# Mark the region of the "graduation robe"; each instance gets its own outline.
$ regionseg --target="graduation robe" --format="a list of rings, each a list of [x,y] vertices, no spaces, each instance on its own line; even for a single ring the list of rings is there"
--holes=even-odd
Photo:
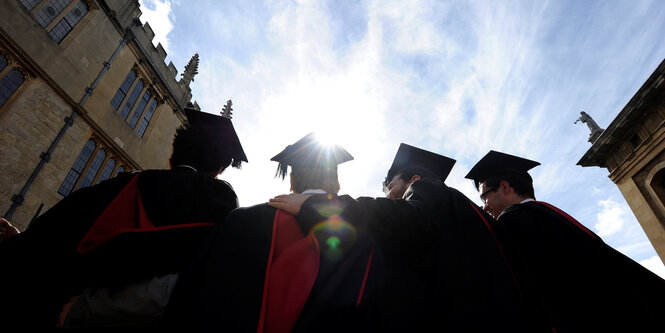
[[[358,326],[366,330],[384,332],[411,331],[426,331],[430,327],[452,331],[543,331],[548,328],[540,321],[524,295],[504,254],[507,245],[500,244],[500,225],[461,193],[438,180],[424,179],[413,183],[405,195],[405,201],[382,198],[359,198],[356,203],[368,220],[369,232],[375,248],[374,261],[367,280],[364,298],[359,310],[363,319]],[[317,215],[313,207],[322,196],[314,196],[306,201],[299,214],[299,219]]]
[[[662,325],[662,319],[665,312],[665,281],[642,266],[604,243],[599,237],[561,210],[546,203],[533,201],[509,206],[498,219],[518,248],[519,256],[510,260],[521,260],[527,270],[529,278],[553,328],[558,332],[622,331],[646,331]]]
[[[181,274],[179,283],[175,288],[170,306],[177,325],[195,331],[270,332],[334,332],[349,331],[359,319],[358,304],[362,302],[368,269],[372,264],[372,247],[366,236],[363,216],[349,204],[355,201],[347,196],[322,195],[323,199],[316,207],[321,217],[306,221],[296,220],[290,215],[264,204],[234,210],[223,224],[218,226],[215,238],[206,256],[188,273]],[[280,241],[288,244],[280,250]],[[290,237],[283,232],[289,227]]]
[[[29,229],[20,234],[0,243],[0,253],[7,267],[0,276],[0,284],[11,287],[0,299],[0,308],[5,318],[14,318],[6,324],[21,327],[53,328],[63,304],[67,302],[70,296],[80,294],[84,287],[120,287],[128,283],[184,269],[200,249],[211,228],[204,226],[170,229],[148,232],[132,232],[121,234],[99,245],[92,251],[84,255],[77,253],[77,248],[92,226],[137,174],[126,173],[96,185],[75,191],[37,219]],[[137,185],[147,216],[155,227],[203,222],[208,223],[222,222],[228,213],[238,205],[235,193],[229,184],[187,168],[177,167],[171,170],[149,170],[140,173]]]

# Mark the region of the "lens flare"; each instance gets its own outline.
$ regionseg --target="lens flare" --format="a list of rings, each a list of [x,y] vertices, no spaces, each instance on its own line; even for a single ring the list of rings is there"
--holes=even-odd
[[[334,261],[340,260],[356,241],[357,235],[355,227],[342,219],[339,215],[333,215],[328,219],[315,225],[312,230],[317,239],[321,240],[321,256],[327,260]]]

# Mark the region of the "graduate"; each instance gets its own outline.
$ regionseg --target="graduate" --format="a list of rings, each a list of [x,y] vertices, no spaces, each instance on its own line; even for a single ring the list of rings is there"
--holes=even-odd
[[[445,181],[455,162],[447,157],[401,143],[384,183],[388,198],[357,198],[357,206],[368,218],[369,232],[375,246],[374,262],[368,278],[365,302],[362,306],[365,318],[364,326],[370,331],[424,331],[432,328],[451,331],[537,331],[540,327],[534,325],[512,271],[503,255],[503,248],[494,235],[499,227],[494,220],[460,192],[445,185]],[[317,205],[326,198],[319,195],[308,196],[276,196],[270,204],[298,214],[298,220],[317,219]]]
[[[532,179],[528,171],[541,164],[535,161],[491,150],[470,170],[466,177],[473,180],[487,211],[498,219],[519,252],[510,257],[510,262],[526,268],[527,276],[522,276],[524,285],[529,286],[531,294],[537,295],[550,326],[557,332],[626,331],[651,331],[662,325],[662,315],[665,311],[665,281],[637,263],[605,244],[602,239],[565,212],[546,202],[536,201]]]
[[[329,146],[323,145],[310,133],[270,159],[279,163],[276,177],[285,178],[290,167],[291,192],[320,194],[326,198],[317,208],[321,217],[306,222],[297,220],[291,215],[264,204],[234,210],[220,227],[207,254],[190,274],[182,274],[182,281],[174,292],[174,312],[178,326],[191,331],[268,332],[345,332],[354,327],[359,318],[358,305],[363,302],[363,292],[372,258],[372,247],[366,236],[365,219],[346,204],[354,200],[347,196],[337,196],[340,187],[337,174],[337,165],[354,159],[345,149],[337,145]]]
[[[5,286],[0,302],[0,309],[4,319],[3,327],[38,328],[51,329],[55,327],[64,304],[90,287],[103,287],[113,291],[135,282],[175,273],[185,268],[201,248],[203,242],[214,224],[223,222],[227,214],[238,206],[237,196],[229,183],[214,178],[229,166],[240,167],[247,159],[230,119],[186,108],[187,124],[176,131],[169,170],[150,170],[121,174],[97,185],[80,189],[72,193],[33,222],[30,228],[24,232],[0,242],[0,255],[3,259],[5,268],[0,276],[0,284]],[[178,276],[163,280],[167,301],[169,293]],[[106,323],[93,321],[90,325],[131,326],[134,323],[118,322]],[[78,325],[74,322],[70,322],[72,328]]]

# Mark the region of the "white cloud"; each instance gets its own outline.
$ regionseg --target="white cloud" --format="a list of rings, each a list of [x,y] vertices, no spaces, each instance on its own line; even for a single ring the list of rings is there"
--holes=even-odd
[[[659,256],[653,256],[651,258],[639,261],[639,263],[654,273],[658,275],[662,278],[665,279],[665,266]]]
[[[609,199],[598,202],[598,204],[601,208],[601,211],[597,215],[597,222],[594,227],[600,237],[610,236],[622,230],[624,226],[625,217],[629,212],[626,211],[625,206]]]
[[[140,7],[142,14],[140,17],[141,23],[149,22],[150,26],[155,34],[153,41],[154,46],[161,43],[165,51],[168,53],[170,44],[168,34],[173,30],[174,26],[171,15],[171,2],[168,0],[139,0]]]

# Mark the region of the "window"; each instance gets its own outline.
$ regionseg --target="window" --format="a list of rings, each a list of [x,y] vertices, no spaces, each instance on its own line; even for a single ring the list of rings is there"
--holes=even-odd
[[[48,33],[51,38],[59,44],[64,38],[89,11],[89,7],[85,1],[59,0],[20,0],[21,4],[30,11],[35,19]]]
[[[129,73],[111,102],[111,104],[115,110],[119,110],[118,109],[136,78],[136,72],[131,69]]]
[[[66,177],[58,192],[64,196],[68,195],[71,191],[78,180],[82,172],[89,160],[96,147],[96,143],[92,140],[88,140],[88,141],[79,155]]]
[[[64,39],[64,38],[73,28],[81,19],[88,11],[88,7],[85,3],[81,1],[75,5],[73,9],[72,9],[53,27],[49,33],[52,39],[59,43]]]
[[[144,85],[142,80],[139,80],[132,91],[129,97],[124,104],[123,108],[120,112],[120,116],[124,119],[126,119],[130,111],[131,111],[135,104],[142,90]]]
[[[141,123],[137,132],[140,137],[144,137],[143,136],[149,124],[151,118],[155,111],[157,106],[157,101],[153,100]]]
[[[118,167],[118,168],[114,174],[113,176],[115,177],[116,175],[120,173],[125,172],[125,168],[121,166],[122,167]]]
[[[96,183],[94,184],[98,184],[102,181],[109,179],[116,165],[116,162],[114,158],[109,158],[109,159],[101,173]]]
[[[95,156],[86,171],[81,181],[76,188],[83,188],[88,186],[92,183],[106,158],[106,150],[100,149],[96,152]]]
[[[7,59],[6,58],[3,54],[0,54],[0,72],[6,68],[8,63]]]
[[[155,112],[158,104],[156,98],[156,92],[148,85],[146,86],[143,79],[137,79],[137,72],[131,69],[127,76],[111,101],[112,107],[116,110],[120,110],[120,116],[125,119],[131,128],[138,128],[136,132],[139,137],[143,137],[149,124],[151,119]],[[127,93],[131,90],[131,93]]]
[[[1,108],[25,80],[25,78],[22,72],[15,68],[7,66],[9,65],[8,60],[4,54],[0,54],[0,106]]]
[[[137,122],[140,117],[145,109],[147,105],[151,95],[149,90],[146,90],[138,106],[134,112],[130,120],[129,121],[129,125],[133,128],[135,128]]]
[[[125,170],[124,166],[118,166],[117,158],[110,155],[105,148],[100,146],[95,140],[89,139],[74,163],[58,191],[59,194],[66,196],[72,192],[72,190],[86,187],[92,184],[96,184],[113,176],[117,175],[117,173]]]

